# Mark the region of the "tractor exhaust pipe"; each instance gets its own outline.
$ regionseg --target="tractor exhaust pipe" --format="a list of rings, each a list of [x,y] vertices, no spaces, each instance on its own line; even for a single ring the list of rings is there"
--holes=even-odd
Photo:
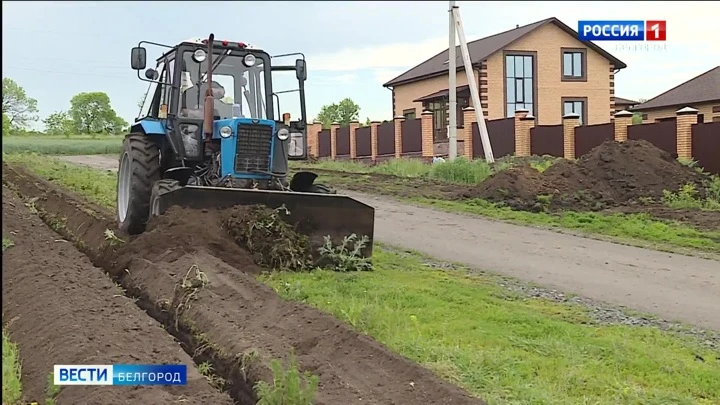
[[[207,84],[208,82],[204,103],[204,118],[203,125],[205,137],[205,143],[210,144],[212,139],[213,131],[214,109],[214,98],[212,92],[213,45],[214,41],[214,34],[210,33],[208,41],[207,72]]]

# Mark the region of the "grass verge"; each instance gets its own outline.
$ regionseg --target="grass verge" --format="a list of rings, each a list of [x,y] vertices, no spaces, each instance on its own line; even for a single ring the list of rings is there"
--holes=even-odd
[[[451,271],[429,267],[419,256],[394,253],[378,247],[373,259],[375,271],[349,273],[319,270],[307,273],[276,273],[262,276],[261,280],[270,285],[285,299],[304,302],[332,314],[401,354],[421,364],[491,403],[518,404],[534,403],[563,404],[594,403],[603,404],[634,403],[713,404],[720,402],[720,380],[713,377],[720,374],[720,355],[700,346],[690,339],[654,328],[596,324],[585,306],[574,304],[561,304],[542,299],[529,298],[503,288],[494,276],[469,274],[460,270]],[[110,208],[114,205],[115,180],[102,171],[77,167],[66,174],[56,169],[54,181]],[[65,164],[43,158],[38,167],[33,163],[27,166],[39,174],[48,172],[48,166]]]
[[[6,136],[2,138],[2,148],[4,153],[32,152],[44,154],[57,155],[84,155],[107,154],[119,154],[121,150],[123,137],[121,136],[100,136],[94,139],[89,136],[72,136],[68,137],[60,136]]]
[[[479,184],[495,172],[504,170],[520,163],[528,163],[533,167],[542,172],[555,162],[558,158],[544,156],[519,159],[511,157],[506,157],[499,159],[492,165],[480,159],[470,161],[464,158],[428,165],[417,159],[401,158],[388,160],[372,166],[353,161],[331,160],[321,160],[313,163],[293,162],[292,167],[297,169],[304,168],[313,168],[352,173],[367,173],[391,175],[403,178],[427,178],[453,184],[471,185]]]
[[[2,400],[3,404],[10,405],[20,404],[22,399],[21,370],[20,359],[17,345],[10,340],[8,335],[3,327],[2,336]]]
[[[692,253],[696,251],[708,252],[714,254],[720,253],[720,231],[702,230],[677,222],[656,219],[648,214],[638,213],[631,214],[613,213],[574,212],[570,211],[554,213],[542,212],[538,213],[514,210],[480,199],[473,199],[453,201],[438,198],[424,198],[411,196],[418,191],[407,185],[405,180],[401,178],[396,182],[380,183],[373,182],[362,175],[352,177],[340,174],[334,175],[330,172],[323,172],[321,182],[331,184],[335,187],[389,196],[396,199],[453,213],[466,213],[523,225],[530,225],[550,228],[571,230],[592,236],[600,236],[605,239],[632,245],[682,253]]]
[[[579,231],[589,234],[606,236],[613,240],[638,246],[651,247],[662,250],[675,251],[679,248],[688,248],[707,252],[720,253],[720,231],[703,231],[680,223],[658,220],[647,214],[608,214],[589,212],[535,213],[514,210],[479,199],[466,200],[462,202],[416,198],[406,200],[445,211],[467,213],[515,223]]]

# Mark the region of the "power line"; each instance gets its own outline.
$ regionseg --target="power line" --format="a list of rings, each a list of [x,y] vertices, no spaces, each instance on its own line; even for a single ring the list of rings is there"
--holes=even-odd
[[[65,75],[80,76],[89,76],[107,78],[132,78],[132,76],[108,75],[104,75],[92,73],[78,72],[69,72],[49,70],[38,69],[23,67],[3,66],[3,70],[10,69],[15,69],[25,71],[39,72],[44,73]]]
[[[93,61],[75,60],[71,60],[60,58],[48,58],[44,57],[42,58],[33,60],[31,59],[21,59],[11,58],[13,62],[25,64],[43,64],[49,61],[53,61],[71,63],[79,63],[83,65],[83,67],[89,68],[110,69],[122,69],[128,71],[130,70],[130,66],[108,65],[92,65],[93,63],[97,63],[97,60]]]

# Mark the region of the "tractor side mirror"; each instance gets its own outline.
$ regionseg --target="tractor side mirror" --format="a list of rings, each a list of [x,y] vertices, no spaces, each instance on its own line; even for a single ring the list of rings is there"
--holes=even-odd
[[[131,51],[131,65],[133,70],[141,70],[146,68],[147,59],[146,58],[146,49],[143,47],[134,47]]]
[[[307,80],[306,60],[302,59],[297,59],[295,65],[296,72],[296,76],[299,81],[303,81]]]
[[[152,68],[148,68],[145,72],[145,77],[150,80],[157,80],[159,77],[158,71]]]
[[[291,133],[288,155],[291,160],[296,160],[304,158],[306,155],[306,151],[305,138],[303,133],[299,132],[294,132],[296,133]]]

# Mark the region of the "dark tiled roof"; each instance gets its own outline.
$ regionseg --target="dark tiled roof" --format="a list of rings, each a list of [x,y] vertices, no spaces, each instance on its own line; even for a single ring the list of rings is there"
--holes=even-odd
[[[669,90],[633,108],[632,111],[639,111],[658,108],[677,106],[686,106],[690,104],[720,100],[720,65]]]
[[[553,23],[571,35],[577,37],[577,32],[554,17],[547,19],[467,43],[473,64],[478,64],[491,55],[515,42],[539,27],[549,23]],[[443,75],[448,69],[448,49],[418,65],[384,84],[383,86],[386,87],[413,82],[435,76]],[[592,42],[584,41],[587,46],[612,61],[617,69],[626,68],[625,64]],[[456,52],[458,70],[463,69],[462,55],[458,45]]]
[[[449,96],[449,89],[445,89],[423,96],[417,99],[413,100],[413,102],[420,102]],[[456,93],[469,92],[469,85],[465,85],[456,87]]]
[[[615,104],[618,105],[635,105],[639,103],[640,102],[636,101],[619,97],[615,97]]]

